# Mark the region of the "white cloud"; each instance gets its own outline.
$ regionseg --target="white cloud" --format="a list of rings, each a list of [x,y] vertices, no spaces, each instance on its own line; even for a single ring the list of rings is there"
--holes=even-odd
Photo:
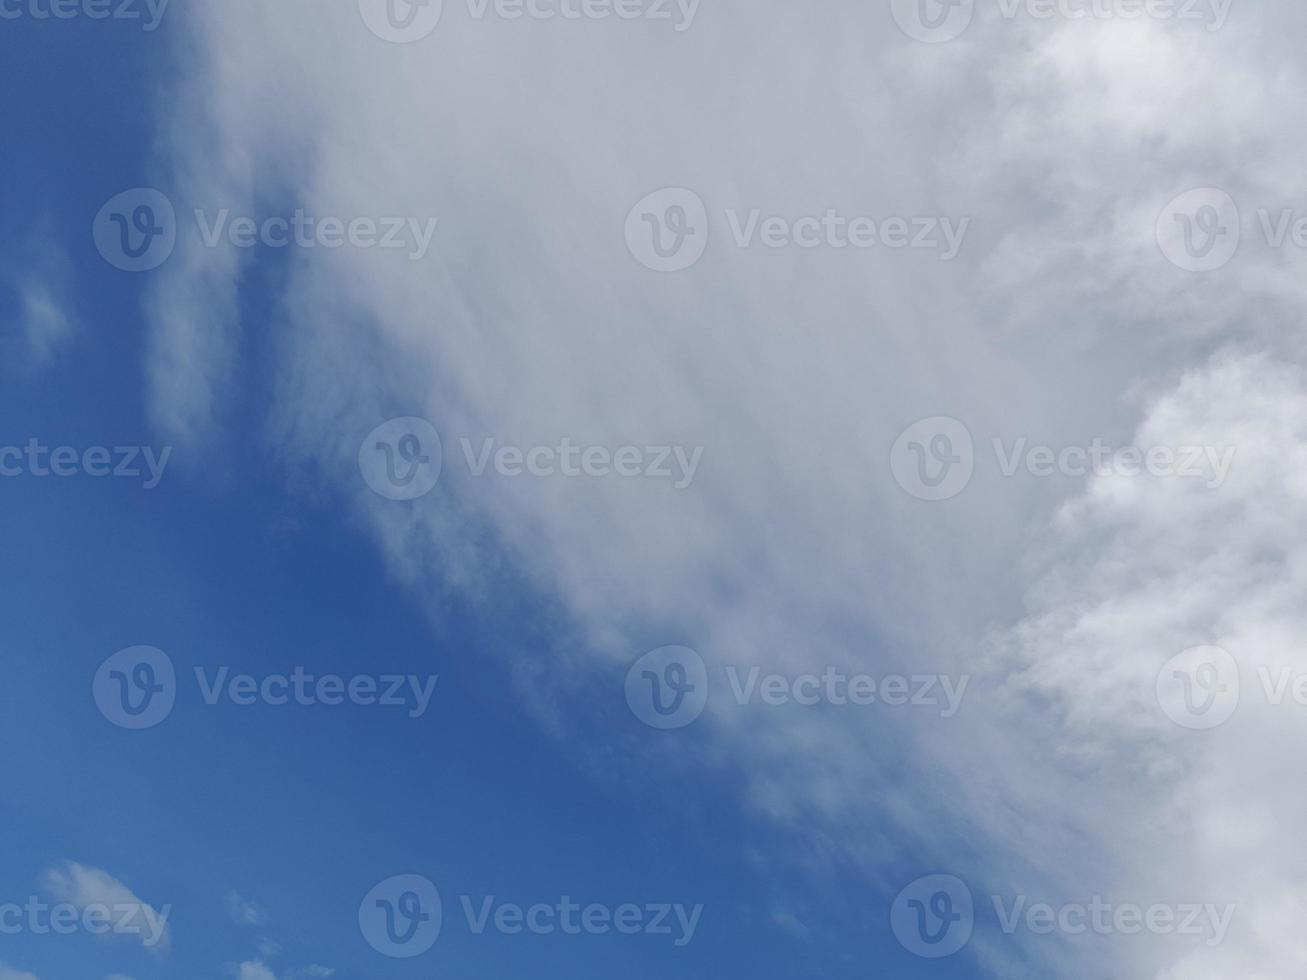
[[[1294,203],[1305,142],[1282,118],[1305,92],[1295,45],[1267,40],[1307,36],[1300,6],[1277,0],[1243,8],[1215,35],[1156,22],[978,22],[962,42],[931,47],[904,42],[881,6],[838,0],[821,16],[773,0],[721,5],[687,32],[511,30],[447,18],[433,40],[440,57],[406,57],[362,30],[353,10],[235,0],[195,11],[196,35],[209,58],[170,123],[179,208],[301,204],[316,214],[440,216],[437,247],[424,263],[345,251],[289,253],[269,439],[293,467],[315,467],[355,503],[398,575],[423,594],[488,587],[491,549],[567,610],[561,670],[518,664],[523,689],[557,729],[643,650],[688,639],[711,661],[777,669],[966,670],[982,675],[955,723],[867,714],[784,714],[709,709],[717,756],[746,773],[750,807],[809,836],[819,828],[882,894],[908,872],[950,866],[979,883],[1088,900],[1096,889],[1137,901],[1236,901],[1249,911],[1220,950],[1178,948],[1167,942],[976,944],[998,976],[1031,959],[1053,976],[1300,976],[1298,865],[1271,846],[1302,806],[1269,768],[1296,717],[1260,718],[1205,742],[1168,729],[1149,700],[1155,671],[1175,652],[1204,641],[1290,661],[1301,637],[1292,599],[1300,571],[1292,553],[1307,481],[1300,467],[1303,255],[1248,244],[1227,270],[1203,278],[1169,267],[1151,236],[1161,206],[1190,186],[1221,183],[1249,209]],[[963,418],[982,445],[997,436],[1058,445],[1206,440],[1238,446],[1237,468],[1219,493],[1171,479],[1095,480],[1086,485],[1001,479],[991,466],[948,505],[922,506],[892,484],[883,457],[906,424],[939,413]],[[153,413],[177,439],[219,437],[241,347],[239,256],[181,243],[153,296]],[[523,444],[671,442],[708,447],[692,493],[614,482],[470,481],[458,471],[459,434]],[[958,260],[945,266],[921,255],[732,248],[722,209],[818,214],[834,204],[851,213],[970,215],[973,231]],[[391,507],[357,482],[357,441],[397,406],[433,418],[446,436],[447,468],[438,491],[417,507]],[[693,187],[708,203],[714,232],[701,264],[677,276],[650,275],[626,255],[620,228],[631,203],[668,183]]]
[[[166,922],[172,910],[169,905],[157,910],[134,894],[126,885],[103,870],[69,862],[45,870],[40,879],[41,886],[55,901],[68,903],[82,911],[89,906],[105,906],[113,913],[112,920],[124,935],[129,931],[147,947],[157,950],[167,948],[170,938]]]
[[[19,971],[0,963],[0,980],[40,980],[35,975],[30,973]]]
[[[73,316],[67,303],[72,287],[70,264],[66,253],[55,245],[49,219],[40,219],[25,244],[22,258],[10,263],[4,277],[16,294],[18,302],[17,329],[20,342],[21,360],[30,371],[36,372],[50,364],[58,353],[68,344],[75,332]]]
[[[233,890],[227,897],[227,907],[229,916],[234,925],[252,927],[266,925],[269,920],[266,910],[254,902],[244,898]]]
[[[276,980],[275,976],[271,970],[260,961],[248,961],[241,964],[237,970],[237,980]]]

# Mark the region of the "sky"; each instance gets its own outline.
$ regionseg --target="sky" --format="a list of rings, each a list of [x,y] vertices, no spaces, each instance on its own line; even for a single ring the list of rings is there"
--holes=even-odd
[[[330,0],[0,0],[0,122],[6,166],[0,188],[0,825],[0,980],[291,980],[390,977],[1299,978],[1307,965],[1307,854],[1295,842],[1307,809],[1289,749],[1307,733],[1307,634],[1296,532],[1307,513],[1307,354],[1300,338],[1307,214],[1293,106],[1303,100],[1307,11],[1289,0],[1132,3],[1128,0],[832,0],[816,10],[772,0]]]

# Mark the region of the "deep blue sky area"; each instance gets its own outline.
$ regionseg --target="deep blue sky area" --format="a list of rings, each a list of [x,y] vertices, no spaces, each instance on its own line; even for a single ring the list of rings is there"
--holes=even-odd
[[[196,448],[174,447],[176,467],[150,492],[131,480],[0,478],[0,904],[40,894],[41,874],[68,861],[106,870],[152,906],[172,905],[167,952],[86,936],[0,935],[0,964],[48,980],[224,978],[259,960],[279,979],[316,964],[344,980],[384,977],[757,978],[967,977],[966,963],[918,961],[899,948],[885,927],[889,899],[837,863],[805,868],[792,855],[825,851],[800,828],[777,831],[740,805],[735,774],[710,762],[703,729],[668,734],[649,752],[650,733],[624,711],[619,670],[586,715],[554,734],[524,707],[510,680],[516,648],[550,664],[534,614],[551,615],[549,601],[508,580],[473,605],[451,596],[433,623],[411,591],[395,579],[342,501],[295,492],[257,432],[261,363],[247,363],[240,431],[212,461],[184,457]],[[99,206],[120,190],[149,183],[156,111],[175,81],[181,2],[171,25],[153,35],[114,21],[0,22],[0,264],[0,445],[162,445],[146,410],[142,277],[113,271],[94,251],[89,225]],[[472,935],[458,905],[462,894],[518,902],[680,903],[705,906],[697,933],[684,949],[662,936]],[[428,714],[413,720],[401,708],[204,705],[192,668],[240,673],[439,674]],[[399,873],[428,876],[444,895],[444,933],[429,954],[410,960],[383,958],[363,940],[357,908],[374,884]],[[159,647],[177,664],[179,693],[172,716],[150,731],[132,732],[106,722],[91,695],[96,668],[114,652],[137,644]],[[45,367],[33,370],[22,358],[16,285],[47,243],[67,254],[72,338]],[[256,293],[243,297],[254,360],[277,303]],[[238,925],[227,906],[232,892],[265,910],[260,925]]]

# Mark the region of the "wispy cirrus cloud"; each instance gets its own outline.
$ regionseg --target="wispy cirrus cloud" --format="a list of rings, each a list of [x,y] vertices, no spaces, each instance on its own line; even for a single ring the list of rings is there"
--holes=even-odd
[[[1228,270],[1203,278],[1166,263],[1154,227],[1165,202],[1193,186],[1219,182],[1245,202],[1293,201],[1304,141],[1281,117],[1305,92],[1295,52],[1266,38],[1307,35],[1302,11],[1280,0],[1239,11],[1218,34],[1155,21],[979,21],[961,42],[928,48],[897,34],[885,10],[840,1],[819,17],[775,1],[721,5],[682,37],[479,31],[453,21],[440,59],[398,59],[347,11],[237,1],[196,13],[197,62],[169,149],[178,194],[205,200],[300,202],[322,213],[400,212],[442,218],[436,246],[420,269],[376,255],[306,252],[289,257],[269,439],[296,464],[315,467],[356,505],[397,574],[419,595],[486,590],[483,530],[524,576],[569,612],[567,670],[516,669],[558,733],[643,650],[688,636],[711,663],[785,669],[948,669],[980,675],[965,712],[949,723],[855,715],[707,711],[714,746],[744,777],[743,806],[806,835],[820,828],[879,896],[913,873],[947,864],[976,882],[1073,897],[1095,888],[1147,904],[1171,888],[1251,910],[1219,951],[1158,940],[1095,946],[1073,939],[979,937],[974,948],[999,976],[1032,962],[1056,976],[1297,976],[1295,863],[1250,857],[1299,809],[1297,794],[1245,758],[1270,758],[1297,721],[1257,717],[1235,740],[1202,745],[1168,728],[1150,698],[1156,673],[1171,655],[1200,640],[1288,655],[1302,633],[1276,582],[1296,582],[1297,563],[1282,547],[1300,508],[1301,255],[1247,246]],[[671,495],[649,485],[442,482],[439,492],[404,510],[372,496],[356,479],[357,444],[393,404],[413,405],[448,433],[501,432],[520,444],[548,444],[564,433],[611,446],[651,439],[708,447],[693,494]],[[1098,434],[1124,443],[1237,445],[1237,465],[1219,493],[1156,478],[1095,477],[1077,485],[1010,481],[984,470],[957,500],[926,507],[895,487],[884,458],[905,425],[941,413],[962,418],[976,435],[1081,444]],[[217,435],[242,353],[240,255],[207,256],[183,242],[153,295],[153,413],[179,439]],[[850,212],[967,215],[972,237],[947,268],[906,255],[732,250],[724,208],[800,214],[838,200]],[[709,203],[712,238],[700,264],[675,276],[652,275],[625,252],[620,227],[634,201],[669,183],[692,188]],[[606,85],[580,87],[548,69],[580,51]],[[528,83],[549,114],[500,98]],[[303,119],[334,137],[307,141]],[[315,44],[290,44],[309,25]]]

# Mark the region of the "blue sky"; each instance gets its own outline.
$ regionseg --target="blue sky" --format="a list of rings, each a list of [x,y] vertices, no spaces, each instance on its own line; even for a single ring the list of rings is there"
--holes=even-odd
[[[854,881],[835,860],[815,879],[778,852],[773,833],[742,814],[729,771],[707,764],[694,732],[662,735],[662,766],[646,766],[635,748],[651,734],[624,710],[620,682],[595,686],[604,710],[565,740],[551,736],[517,704],[500,650],[548,645],[560,611],[507,570],[475,603],[451,594],[427,617],[396,582],[359,526],[328,491],[289,484],[255,429],[265,365],[255,353],[244,362],[240,410],[222,458],[195,459],[147,493],[136,480],[29,477],[3,480],[4,684],[0,891],[5,901],[26,902],[46,870],[71,862],[104,870],[153,906],[172,905],[170,948],[159,954],[129,940],[18,934],[2,939],[0,963],[45,979],[122,975],[136,978],[229,977],[256,960],[281,976],[318,964],[341,976],[791,976],[940,975],[915,965],[885,930],[887,897]],[[18,21],[0,32],[6,165],[1,218],[11,279],[3,295],[6,346],[0,397],[6,445],[165,445],[151,427],[144,395],[141,277],[126,276],[101,261],[88,234],[90,217],[117,190],[149,182],[156,103],[165,101],[178,44],[172,35],[83,19],[66,22]],[[430,711],[420,720],[377,707],[207,706],[190,675],[195,665],[228,665],[233,672],[406,673],[440,675]],[[702,926],[685,949],[659,937],[473,936],[457,908],[460,894],[533,904],[569,895],[582,902],[703,904]],[[357,925],[358,904],[374,883],[401,872],[427,875],[445,894],[445,932],[433,952],[412,962],[384,959],[367,947]],[[121,731],[97,712],[90,681],[109,654],[140,643],[164,648],[177,664],[182,689],[171,718],[148,732]],[[18,281],[47,248],[66,253],[70,341],[51,363],[34,368],[22,346]],[[275,298],[255,290],[245,297],[246,330],[268,330]],[[229,912],[233,892],[264,910],[262,925],[238,925]],[[786,929],[774,919],[781,910],[806,923]]]
[[[1307,96],[1300,51],[1307,13],[1291,0],[1156,6],[1139,18],[1090,0],[833,0],[819,12],[777,0],[460,2],[174,0],[155,31],[81,1],[46,19],[47,0],[0,0],[0,596],[0,980],[297,980],[387,977],[1030,977],[1297,980],[1306,968],[1307,852],[1291,844],[1307,805],[1283,774],[1283,747],[1307,736],[1307,623],[1301,612],[1307,370],[1299,337],[1307,221],[1298,174],[1306,148],[1282,110]],[[99,937],[86,923],[94,909],[133,911],[156,930]],[[29,911],[42,902],[77,918],[69,935],[48,935]],[[570,901],[591,911],[578,935],[545,908]],[[295,703],[290,679],[309,675],[320,703]]]

